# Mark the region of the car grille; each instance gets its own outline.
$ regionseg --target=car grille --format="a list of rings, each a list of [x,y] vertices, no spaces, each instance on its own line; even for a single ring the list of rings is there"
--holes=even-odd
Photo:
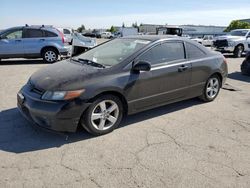
[[[214,46],[218,48],[223,47],[228,47],[228,41],[226,40],[218,40],[214,41]]]

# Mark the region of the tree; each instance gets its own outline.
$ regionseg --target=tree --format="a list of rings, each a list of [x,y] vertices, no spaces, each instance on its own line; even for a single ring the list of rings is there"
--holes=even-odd
[[[137,28],[138,28],[138,26],[137,22],[133,23],[132,22],[132,27]]]
[[[112,33],[114,33],[118,30],[113,26],[111,26],[111,28],[106,31],[108,31]]]
[[[77,27],[77,32],[81,33],[83,33],[81,32],[85,30],[85,26],[83,25],[82,25],[78,28]]]
[[[233,20],[235,21],[232,21],[228,27],[223,31],[226,32],[230,32],[231,30],[238,29],[250,29],[250,23],[237,20]]]
[[[132,27],[136,28],[138,31],[139,33],[139,27],[137,23],[137,22],[133,23],[132,22]]]
[[[125,28],[125,23],[123,21],[122,27]]]

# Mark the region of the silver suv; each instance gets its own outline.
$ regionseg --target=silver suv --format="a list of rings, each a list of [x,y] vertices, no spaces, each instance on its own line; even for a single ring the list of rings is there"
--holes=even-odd
[[[55,28],[51,26],[31,26],[25,25],[27,26],[15,27],[4,30],[0,32],[0,59],[13,58],[40,58],[42,57],[45,62],[52,63],[58,60],[58,56],[68,56],[70,49],[70,47],[65,41],[64,35],[60,31]]]

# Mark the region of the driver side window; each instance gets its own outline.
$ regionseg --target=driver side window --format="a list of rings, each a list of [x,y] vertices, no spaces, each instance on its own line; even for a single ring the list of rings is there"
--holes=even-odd
[[[22,38],[22,32],[23,34],[22,29],[18,29],[20,30],[14,30],[13,32],[13,30],[6,33],[2,35],[2,38],[7,39],[11,39],[9,40],[14,39],[18,39]]]

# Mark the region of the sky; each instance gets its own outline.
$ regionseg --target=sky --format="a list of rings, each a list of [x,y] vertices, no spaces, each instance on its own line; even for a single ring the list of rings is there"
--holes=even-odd
[[[53,25],[57,27],[67,27],[76,28],[83,24],[87,28],[93,29],[96,28],[109,28],[113,25],[116,26],[120,26],[125,22],[125,26],[131,26],[132,23],[136,22],[138,23],[180,25],[184,24],[207,25],[227,26],[232,20],[239,19],[250,18],[250,0],[206,0],[152,0],[96,0],[53,0],[1,0],[0,5],[0,29],[27,24],[32,25],[39,25],[43,24],[48,25]]]

